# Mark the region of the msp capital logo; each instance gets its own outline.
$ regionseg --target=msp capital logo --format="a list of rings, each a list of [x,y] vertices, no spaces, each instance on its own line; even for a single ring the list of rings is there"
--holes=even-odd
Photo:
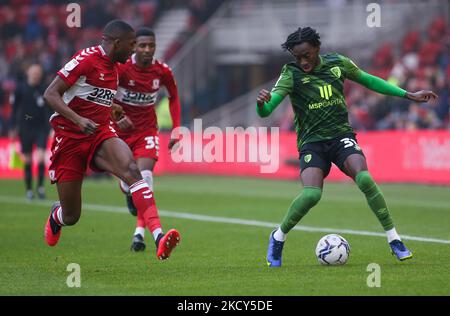
[[[307,164],[308,163],[311,161],[312,157],[312,155],[311,154],[307,154],[304,158],[304,160]]]

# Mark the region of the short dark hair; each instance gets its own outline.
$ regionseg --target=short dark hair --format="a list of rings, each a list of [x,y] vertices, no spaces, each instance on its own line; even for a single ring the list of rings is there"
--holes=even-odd
[[[136,37],[143,36],[151,36],[155,37],[155,34],[153,30],[147,27],[142,27],[138,29],[136,33]]]
[[[134,28],[127,23],[121,20],[115,19],[117,20],[113,20],[106,24],[106,25],[103,29],[102,33],[104,37],[108,38],[121,38],[124,34],[134,32]]]
[[[317,30],[310,28],[312,27],[305,27],[303,28],[299,27],[296,31],[290,34],[285,42],[280,46],[285,50],[291,51],[296,45],[306,42],[316,47],[320,46],[321,44],[320,39],[320,35],[315,31]]]

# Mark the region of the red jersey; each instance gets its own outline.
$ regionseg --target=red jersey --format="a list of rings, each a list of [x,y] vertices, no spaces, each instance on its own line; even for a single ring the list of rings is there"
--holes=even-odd
[[[109,126],[112,101],[116,92],[118,84],[118,74],[117,67],[105,53],[102,47],[100,45],[83,49],[76,53],[72,58],[57,74],[70,88],[66,91],[62,97],[63,101],[75,112],[81,116],[90,119],[101,126],[98,127]],[[82,138],[90,136],[83,133],[77,125],[55,112],[50,119],[52,127],[62,135],[74,138]]]
[[[180,127],[180,105],[177,88],[172,71],[166,64],[154,59],[151,65],[145,68],[139,67],[136,62],[134,53],[129,60],[124,64],[119,64],[119,87],[114,102],[122,106],[126,114],[134,124],[134,130],[121,131],[118,127],[116,130],[120,135],[137,133],[135,132],[151,129],[157,129],[157,119],[154,106],[157,98],[157,94],[161,86],[165,86],[169,94],[169,106],[174,128]]]

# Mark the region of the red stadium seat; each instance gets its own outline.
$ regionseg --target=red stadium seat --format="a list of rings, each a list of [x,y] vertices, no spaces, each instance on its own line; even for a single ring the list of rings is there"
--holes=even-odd
[[[393,52],[392,45],[389,43],[384,43],[377,49],[373,57],[373,65],[378,68],[391,68],[393,64]]]
[[[143,24],[149,26],[153,24],[153,22],[155,11],[155,4],[152,2],[142,2],[138,4],[138,9],[141,15],[143,20]]]
[[[49,26],[49,24],[50,18],[56,14],[56,9],[54,6],[46,4],[47,5],[44,5],[38,6],[37,11],[37,16],[39,23],[47,27]]]
[[[430,40],[438,40],[440,39],[445,35],[446,31],[446,21],[444,17],[438,17],[432,22],[428,30],[428,33]]]
[[[30,16],[31,8],[29,5],[23,5],[19,7],[21,8],[20,9],[15,11],[17,13],[16,16],[16,21],[19,25],[24,26],[27,24]]]
[[[437,62],[437,58],[441,52],[443,48],[441,42],[429,41],[425,43],[424,43],[421,48],[419,52],[419,60],[421,65],[432,65],[436,63]]]
[[[420,34],[418,31],[414,30],[409,32],[408,32],[403,39],[402,44],[402,54],[406,54],[410,52],[414,52],[418,50],[420,43]]]

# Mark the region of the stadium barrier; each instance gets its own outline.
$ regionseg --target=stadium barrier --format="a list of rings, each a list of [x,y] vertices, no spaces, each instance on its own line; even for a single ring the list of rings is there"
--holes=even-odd
[[[159,144],[160,157],[154,174],[194,174],[261,177],[283,179],[299,179],[299,167],[298,154],[296,148],[296,137],[294,133],[279,133],[279,164],[276,172],[270,173],[261,173],[261,167],[268,164],[261,154],[270,154],[264,150],[260,150],[262,145],[260,139],[239,134],[234,138],[234,143],[230,145],[230,135],[222,135],[223,148],[212,150],[212,139],[206,139],[199,135],[188,135],[191,144],[190,148],[176,149],[179,153],[186,149],[188,153],[183,157],[191,157],[192,162],[175,162],[170,155],[167,148],[170,137],[168,133],[161,133]],[[450,185],[450,131],[384,131],[382,132],[359,132],[357,136],[358,142],[363,150],[368,162],[369,170],[377,181],[382,182],[420,183],[428,184]],[[8,138],[0,138],[0,178],[22,178],[22,169],[9,169],[11,143]],[[349,181],[334,165],[327,179],[334,181]],[[211,156],[206,158],[205,152],[212,152],[216,161],[205,162],[205,158],[211,160]],[[268,141],[269,149],[272,141],[269,136]],[[47,164],[50,152],[47,150]],[[220,157],[225,161],[220,163]]]

